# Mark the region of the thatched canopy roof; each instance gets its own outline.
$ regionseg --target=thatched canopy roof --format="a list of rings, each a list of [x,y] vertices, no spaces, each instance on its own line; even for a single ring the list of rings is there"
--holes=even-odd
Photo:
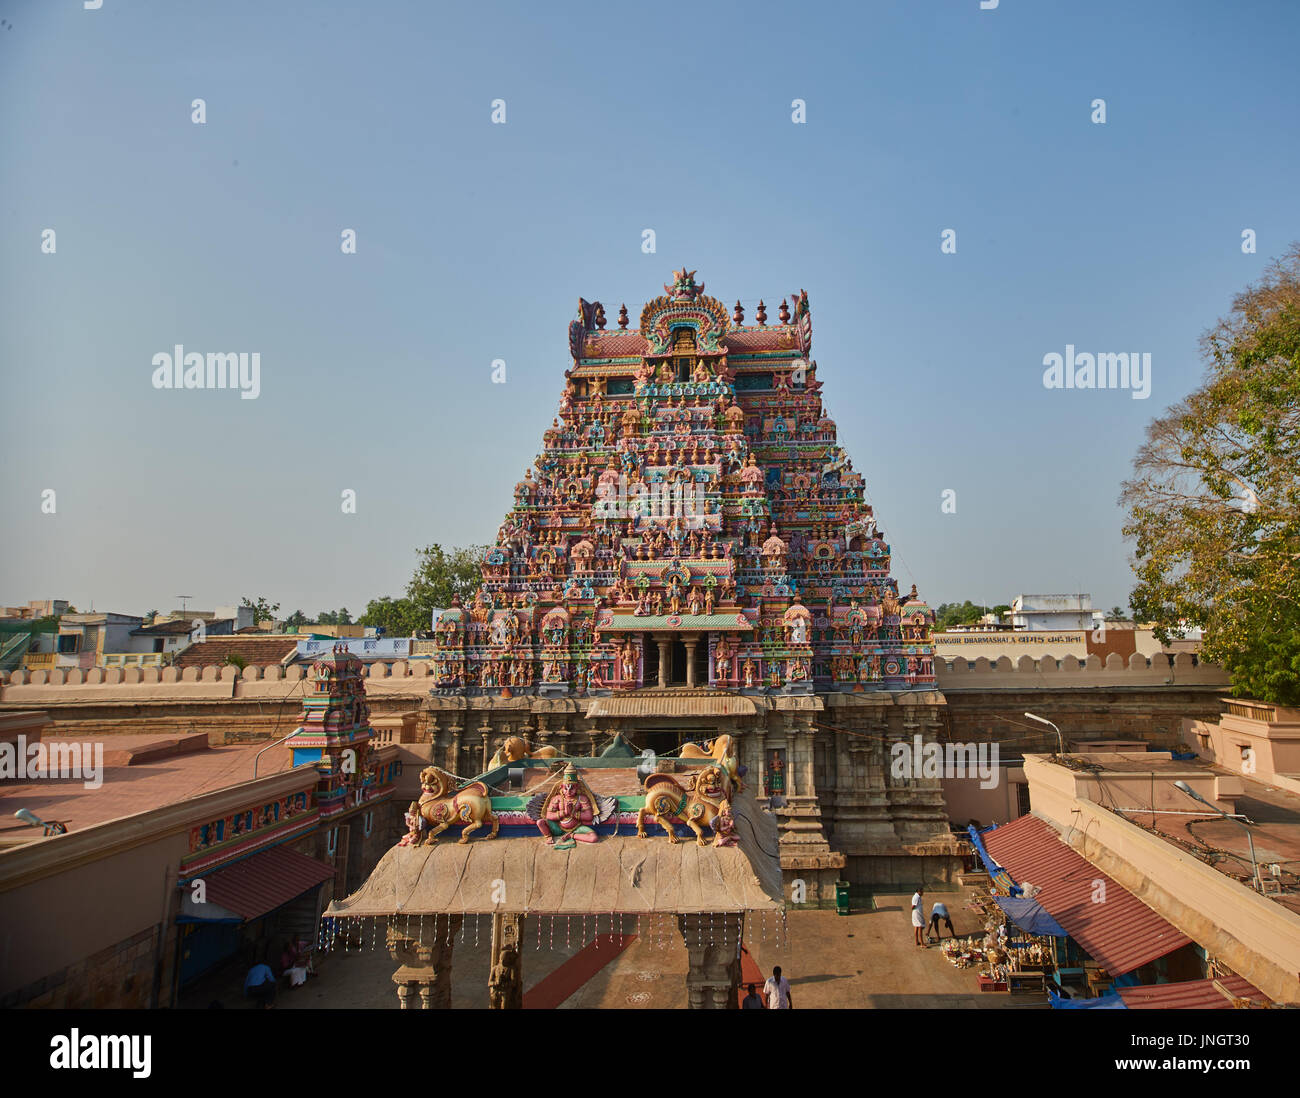
[[[599,841],[562,852],[546,845],[541,836],[499,836],[496,840],[473,839],[463,846],[445,835],[436,846],[394,847],[380,861],[360,890],[330,906],[326,914],[332,917],[447,914],[526,913],[577,915],[601,913],[679,913],[777,911],[784,909],[776,819],[759,809],[749,794],[740,793],[732,803],[740,845],[733,847],[697,846],[692,838],[673,845],[660,833],[644,839],[628,834],[602,835]]]

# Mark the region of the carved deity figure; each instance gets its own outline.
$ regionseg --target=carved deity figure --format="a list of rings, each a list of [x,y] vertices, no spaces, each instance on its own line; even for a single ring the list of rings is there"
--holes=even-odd
[[[669,604],[669,612],[674,615],[680,614],[681,610],[681,592],[682,588],[680,580],[676,576],[672,576],[668,590]]]
[[[614,797],[597,797],[580,778],[574,765],[570,763],[564,770],[561,780],[551,791],[538,794],[528,804],[527,813],[536,823],[547,844],[558,850],[572,849],[577,842],[593,843],[599,840],[593,826],[608,819],[617,806]]]
[[[746,659],[743,666],[743,678],[745,689],[753,689],[756,683],[757,669],[752,659]]]
[[[737,846],[739,840],[735,821],[729,800],[723,800],[718,808],[718,814],[711,824],[715,833],[714,846],[719,847]]]

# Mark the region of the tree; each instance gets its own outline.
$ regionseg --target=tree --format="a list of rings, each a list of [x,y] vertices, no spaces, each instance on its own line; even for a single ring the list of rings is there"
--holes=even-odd
[[[1128,617],[1125,611],[1120,606],[1113,606],[1104,616],[1105,620],[1112,621],[1127,621]]]
[[[962,603],[942,603],[936,609],[936,629],[941,631],[955,626],[976,623],[987,613],[1000,614],[1010,610],[1010,605],[989,607],[966,600]]]
[[[480,583],[480,566],[485,550],[485,546],[472,546],[446,551],[436,543],[418,552],[417,567],[406,589],[406,597],[421,609],[448,608],[455,597],[464,602],[471,598]],[[427,616],[422,627],[427,629],[431,626]]]
[[[315,622],[322,625],[335,625],[339,624],[337,614],[331,611],[322,611],[317,614]]]
[[[158,613],[158,609],[152,609],[148,611],[144,617],[144,624],[149,625],[153,624],[157,617]]]
[[[265,597],[258,596],[255,601],[245,598],[241,599],[241,605],[253,610],[254,625],[258,625],[264,620],[271,619],[280,608],[280,604],[269,604]]]
[[[430,619],[418,612],[409,599],[384,597],[379,599],[370,600],[365,611],[357,622],[362,626],[381,628],[386,633],[392,636],[412,636],[417,632],[429,628]]]
[[[470,546],[447,551],[436,543],[417,552],[417,566],[407,586],[405,597],[372,599],[357,624],[384,628],[390,636],[408,636],[431,629],[432,610],[449,608],[455,598],[464,603],[471,599],[480,582],[480,566],[485,546]]]
[[[308,620],[301,610],[295,610],[285,621],[286,627],[301,627],[308,624]]]
[[[352,625],[352,620],[349,612],[345,607],[336,612],[336,624],[341,625]]]
[[[1288,705],[1300,705],[1300,244],[1295,245],[1234,301],[1230,313],[1201,338],[1208,371],[1202,386],[1151,423],[1120,499],[1129,512],[1124,532],[1136,544],[1133,565],[1138,581],[1130,600],[1135,616],[1156,622],[1156,635],[1163,643],[1192,625],[1203,629],[1202,656],[1223,665],[1233,677],[1233,694]]]

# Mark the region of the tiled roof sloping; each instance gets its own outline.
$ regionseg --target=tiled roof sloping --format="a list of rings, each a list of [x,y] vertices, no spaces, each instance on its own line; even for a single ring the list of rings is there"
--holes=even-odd
[[[181,668],[223,664],[230,654],[239,655],[247,664],[267,665],[279,663],[291,652],[297,652],[297,637],[289,637],[236,635],[209,639],[190,646],[173,661],[173,666]]]
[[[246,920],[258,918],[334,876],[334,868],[313,858],[282,847],[274,847],[204,875],[207,901],[239,914]]]
[[[983,835],[988,852],[1021,884],[1028,882],[1038,888],[1033,897],[1056,919],[1069,935],[1113,976],[1126,974],[1191,942],[1189,938],[1062,841],[1056,831],[1038,817],[1025,816]],[[1095,886],[1104,883],[1104,891]]]
[[[1127,1009],[1229,1009],[1232,1005],[1231,1000],[1222,993],[1212,979],[1206,979],[1118,989]],[[1242,977],[1230,974],[1219,981],[1232,996],[1260,1001],[1267,997]]]

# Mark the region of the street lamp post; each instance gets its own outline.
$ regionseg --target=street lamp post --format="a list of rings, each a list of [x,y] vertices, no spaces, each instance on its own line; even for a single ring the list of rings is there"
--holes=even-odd
[[[1183,780],[1173,783],[1176,788],[1191,798],[1203,804],[1217,814],[1243,827],[1247,835],[1252,865],[1252,881],[1254,889],[1258,892],[1263,892],[1260,878],[1252,834],[1248,825],[1243,822],[1224,812],[1215,805],[1199,795]]]
[[[1031,713],[1027,712],[1023,715],[1033,720],[1051,727],[1056,731],[1058,738],[1059,755],[1064,756],[1063,741],[1059,727],[1052,722],[1042,717]]]

